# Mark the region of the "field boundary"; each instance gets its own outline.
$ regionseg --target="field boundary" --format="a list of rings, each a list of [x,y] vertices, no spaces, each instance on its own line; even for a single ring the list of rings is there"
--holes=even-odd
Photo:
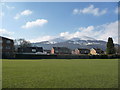
[[[120,55],[43,55],[31,54],[33,55],[29,54],[16,54],[15,57],[15,59],[119,59],[120,57]]]

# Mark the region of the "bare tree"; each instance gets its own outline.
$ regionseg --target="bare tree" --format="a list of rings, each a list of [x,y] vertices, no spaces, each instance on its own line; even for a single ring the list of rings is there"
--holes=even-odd
[[[29,47],[31,46],[31,43],[30,42],[25,40],[26,39],[15,39],[14,41],[15,49],[16,53],[17,52],[18,48]]]

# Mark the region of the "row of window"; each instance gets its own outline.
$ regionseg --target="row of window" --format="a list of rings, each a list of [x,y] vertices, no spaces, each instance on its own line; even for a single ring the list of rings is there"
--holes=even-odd
[[[7,46],[8,47],[4,47],[4,49],[11,49],[11,47]],[[0,49],[3,49],[2,45],[1,47],[0,45]]]
[[[9,40],[7,40],[6,43],[9,44],[12,42]],[[1,41],[0,39],[0,43],[3,43],[2,39]]]

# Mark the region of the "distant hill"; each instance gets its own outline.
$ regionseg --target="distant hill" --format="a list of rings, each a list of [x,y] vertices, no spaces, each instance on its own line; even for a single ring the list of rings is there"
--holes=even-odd
[[[106,49],[106,43],[108,42],[100,40],[95,40],[95,39],[90,37],[78,38],[73,38],[68,40],[62,37],[58,38],[56,38],[48,41],[44,41],[35,43],[32,43],[32,46],[44,47],[42,48],[50,50],[52,47],[67,47],[73,50],[73,49],[80,48],[89,48],[87,49],[94,48],[100,48],[105,51]]]

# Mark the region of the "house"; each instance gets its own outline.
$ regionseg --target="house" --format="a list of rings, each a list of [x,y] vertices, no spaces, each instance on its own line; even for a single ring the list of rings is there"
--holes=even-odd
[[[78,48],[74,50],[74,54],[78,54],[76,55],[81,54],[89,54],[90,52],[90,50],[88,49]]]
[[[51,50],[51,54],[71,54],[71,50],[69,48],[65,47],[53,47]]]
[[[18,53],[40,53],[38,54],[43,53],[43,48],[41,47],[19,47],[18,49]]]
[[[44,53],[49,54],[51,54],[51,50],[44,50]]]
[[[72,54],[76,54],[75,51],[76,50],[72,50],[71,54],[72,52]]]
[[[90,50],[90,54],[93,55],[97,55],[104,54],[104,51],[98,48],[91,48]]]
[[[1,54],[0,58],[13,58],[14,56],[14,41],[11,39],[4,37],[0,36],[0,56]]]

